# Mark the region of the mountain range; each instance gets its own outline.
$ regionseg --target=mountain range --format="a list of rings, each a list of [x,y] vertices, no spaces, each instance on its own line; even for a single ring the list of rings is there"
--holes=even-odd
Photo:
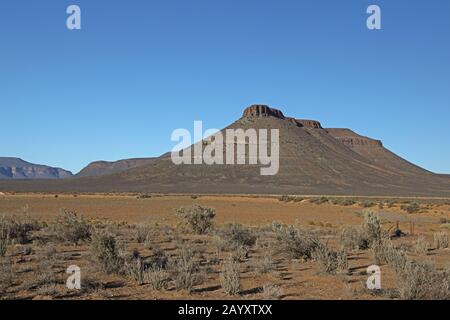
[[[243,194],[305,194],[407,196],[450,196],[450,176],[433,173],[409,162],[384,147],[381,141],[360,135],[350,129],[336,128],[324,128],[319,121],[300,119],[285,116],[282,111],[263,105],[252,105],[244,110],[242,117],[220,131],[224,133],[226,129],[279,129],[280,145],[280,161],[278,174],[271,176],[260,176],[260,165],[208,165],[204,164],[192,165],[175,165],[171,160],[170,153],[154,158],[120,160],[116,162],[93,162],[74,177],[67,179],[54,180],[0,181],[0,190],[8,191],[97,192],[145,192]],[[206,141],[200,141],[201,146],[203,149]]]
[[[44,165],[40,165],[27,162],[19,158],[7,157],[0,157],[0,179],[60,179],[72,177],[73,175],[71,172],[60,168],[56,168]]]

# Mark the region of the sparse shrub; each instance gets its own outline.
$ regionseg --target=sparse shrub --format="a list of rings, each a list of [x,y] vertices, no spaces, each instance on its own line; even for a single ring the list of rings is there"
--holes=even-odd
[[[129,258],[124,260],[124,267],[125,273],[138,283],[141,286],[144,282],[144,276],[145,266],[142,258],[139,254],[138,252],[134,252]]]
[[[348,269],[348,260],[346,252],[344,251],[337,252],[327,247],[326,245],[321,244],[313,251],[313,256],[314,260],[318,262],[320,267],[321,271],[328,273],[334,273],[337,271],[343,271]]]
[[[354,200],[348,199],[344,199],[343,201],[339,203],[340,205],[345,206],[351,206],[355,204],[356,202]]]
[[[276,236],[278,248],[280,252],[286,255],[290,258],[295,259],[299,259],[301,258],[306,260],[311,258],[313,252],[320,242],[317,238],[306,231],[298,229],[293,226],[289,226],[283,225],[275,221],[272,225],[273,230]]]
[[[123,258],[119,254],[118,244],[114,235],[105,233],[97,233],[92,235],[91,248],[92,255],[94,259],[99,266],[101,270],[107,273],[119,273],[123,270],[124,262]]]
[[[317,198],[313,199],[310,201],[311,203],[319,205],[324,204],[329,202],[329,199],[326,197],[319,197],[321,198]]]
[[[404,251],[398,249],[393,245],[392,241],[386,238],[384,238],[377,242],[372,245],[372,249],[375,259],[375,263],[380,265],[383,264],[387,264],[391,265],[396,272],[401,272],[408,260],[406,255]]]
[[[381,227],[381,222],[378,216],[378,215],[371,211],[368,211],[364,212],[364,221],[362,227],[362,228],[364,232],[367,237],[367,239],[369,246],[375,243],[380,241],[384,235],[383,231]]]
[[[179,255],[173,260],[169,261],[169,269],[172,271],[174,283],[177,290],[187,290],[190,294],[192,291],[194,286],[199,284],[203,282],[204,278],[202,274],[200,274],[200,267],[198,262],[194,261],[195,252],[190,248],[184,245],[180,250]]]
[[[293,200],[293,198],[291,196],[287,195],[283,195],[278,198],[278,200],[282,202],[289,202]]]
[[[364,250],[369,248],[369,242],[367,238],[363,232],[361,228],[349,226],[342,228],[340,235],[340,241],[342,246],[344,250],[348,250],[351,251],[361,249],[359,250]]]
[[[215,210],[211,208],[203,206],[198,205],[194,205],[190,207],[182,207],[176,210],[177,215],[184,220],[186,224],[190,226],[194,233],[199,234],[204,234],[208,232],[212,228],[213,224],[213,220],[215,216]]]
[[[434,240],[434,247],[437,249],[444,249],[449,247],[449,235],[445,232],[437,232],[433,234]]]
[[[418,237],[414,244],[414,252],[418,254],[424,254],[428,253],[429,245],[429,244],[423,236],[419,236],[421,237]]]
[[[138,195],[135,197],[138,199],[148,199],[152,198],[152,195],[150,194],[143,193]]]
[[[283,293],[280,287],[276,285],[269,284],[265,284],[264,286],[263,284],[263,295],[265,299],[279,299],[282,297]]]
[[[238,295],[241,289],[240,284],[240,263],[232,260],[233,259],[229,259],[224,262],[222,266],[222,270],[220,274],[220,279],[222,287],[225,293],[229,295]]]
[[[164,269],[166,268],[168,264],[169,258],[166,253],[166,252],[160,249],[155,249],[153,255],[145,260],[145,264],[149,266],[149,268],[154,269]]]
[[[153,230],[152,229],[150,226],[143,224],[137,224],[135,228],[135,238],[138,243],[146,243],[146,242],[151,236]]]
[[[395,206],[396,204],[397,203],[393,200],[388,200],[386,201],[385,202],[386,206],[389,208],[391,208]]]
[[[4,227],[0,225],[0,257],[4,257],[6,253],[9,240],[9,236],[8,231]]]
[[[446,271],[438,271],[433,265],[426,263],[419,263],[408,261],[405,265],[401,272],[397,272],[398,291],[401,299],[410,300],[446,300],[450,299],[450,274]]]
[[[58,261],[61,257],[57,250],[54,246],[48,246],[43,249],[38,255],[38,262],[34,271],[34,275],[31,283],[25,284],[25,287],[32,290],[36,290],[37,294],[41,295],[52,296],[57,295],[57,286],[63,283],[60,273],[64,269],[58,266]]]
[[[153,289],[159,291],[163,290],[167,290],[170,278],[169,274],[166,270],[159,268],[152,268],[152,267],[147,270],[146,270],[144,274],[144,278],[145,282],[150,284]]]
[[[409,204],[401,205],[401,209],[405,211],[410,214],[419,212],[421,209],[421,207],[416,203],[411,203],[413,204]]]
[[[14,276],[14,272],[12,266],[12,261],[9,259],[0,259],[0,300],[6,292],[9,287],[13,284]]]
[[[246,251],[255,245],[257,237],[253,231],[237,223],[229,223],[219,230],[218,235],[223,241],[222,244],[222,249],[229,250],[242,250]]]
[[[10,243],[15,244],[25,244],[30,241],[29,236],[29,232],[38,230],[42,227],[37,221],[32,219],[28,217],[27,212],[27,207],[23,209],[24,213],[21,215],[16,215],[8,217],[4,215],[0,217],[0,230],[4,230],[6,233]]]
[[[255,271],[259,274],[265,274],[270,272],[274,270],[275,268],[275,264],[270,253],[265,252],[264,254],[263,252],[263,256],[258,258],[253,261],[253,267]]]
[[[82,241],[89,240],[91,236],[91,228],[87,222],[80,216],[74,211],[62,209],[54,224],[55,233],[56,237],[74,244],[74,245],[78,245]]]
[[[371,201],[363,201],[359,204],[364,208],[371,208],[375,206],[376,204],[375,202]]]

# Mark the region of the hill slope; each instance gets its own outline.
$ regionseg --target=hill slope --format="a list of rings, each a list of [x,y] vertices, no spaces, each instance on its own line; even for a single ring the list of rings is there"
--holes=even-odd
[[[154,158],[139,158],[137,159],[126,159],[113,162],[103,161],[99,161],[93,162],[84,168],[78,173],[74,176],[78,177],[101,176],[120,172],[146,164],[151,162]]]

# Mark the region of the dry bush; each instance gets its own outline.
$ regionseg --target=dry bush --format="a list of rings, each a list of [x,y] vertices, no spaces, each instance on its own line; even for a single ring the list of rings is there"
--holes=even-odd
[[[395,271],[399,272],[404,267],[407,262],[407,257],[404,251],[398,249],[393,245],[392,241],[384,237],[383,239],[373,244],[371,248],[373,252],[375,263],[380,265],[383,264],[388,264],[392,266]]]
[[[169,274],[166,270],[159,268],[150,268],[145,271],[144,275],[144,279],[146,283],[149,283],[151,287],[155,290],[161,291],[162,290],[167,290],[170,279],[170,275]]]
[[[370,208],[375,206],[376,204],[375,202],[369,201],[364,201],[359,204],[364,208]]]
[[[187,225],[192,229],[194,233],[199,234],[204,234],[208,232],[212,228],[213,224],[213,220],[215,216],[215,210],[211,208],[204,206],[196,205],[188,207],[182,207],[176,210],[177,216],[184,220]]]
[[[444,249],[449,247],[449,235],[445,232],[437,232],[433,234],[434,240],[434,247],[437,249]]]
[[[255,245],[257,237],[255,233],[251,230],[237,223],[229,223],[220,229],[217,234],[220,238],[217,243],[221,249],[226,250],[235,250],[246,251]]]
[[[9,242],[9,238],[8,231],[2,226],[0,226],[0,257],[4,257],[6,253],[8,244]]]
[[[321,197],[319,198],[315,198],[310,200],[310,204],[311,203],[319,205],[324,204],[329,202],[329,199],[326,197]]]
[[[408,262],[401,271],[397,273],[398,290],[401,299],[410,300],[446,300],[450,299],[450,273],[447,271],[439,271],[432,264],[424,263]]]
[[[362,229],[365,234],[367,238],[368,245],[370,246],[374,243],[375,243],[379,242],[382,238],[386,236],[381,227],[381,222],[378,216],[375,212],[371,211],[367,211],[363,212],[364,216],[364,220],[363,222]]]
[[[279,286],[271,284],[265,284],[267,285],[263,285],[263,293],[264,299],[269,299],[267,300],[275,299],[279,299],[283,296],[283,292]]]
[[[153,235],[153,228],[145,224],[137,224],[135,227],[135,238],[138,243],[145,243],[147,248],[147,245],[151,246],[150,244],[152,233]]]
[[[138,283],[140,285],[144,284],[145,278],[144,280],[145,265],[143,260],[139,253],[140,252],[135,251],[134,252],[124,258],[124,266],[123,266],[125,273]]]
[[[169,261],[168,267],[172,274],[172,278],[174,282],[175,286],[177,290],[187,290],[190,294],[192,291],[194,286],[200,284],[204,281],[204,277],[201,273],[200,264],[194,260],[195,252],[189,247],[184,245],[181,248],[178,255],[174,259]]]
[[[421,209],[421,207],[416,203],[411,203],[413,204],[409,204],[401,205],[401,209],[405,211],[410,214],[419,212]]]
[[[26,211],[28,209],[24,209],[24,214],[16,215],[8,217],[4,215],[0,217],[0,230],[6,233],[10,243],[15,244],[25,244],[30,242],[29,235],[30,232],[40,230],[41,224],[35,220],[29,217]]]
[[[320,270],[327,273],[333,274],[337,271],[344,271],[348,269],[348,260],[347,255],[345,251],[340,251],[338,252],[331,249],[325,245],[321,244],[316,247],[312,256],[314,260],[318,262],[320,267]]]
[[[146,266],[148,266],[148,268],[155,269],[166,269],[169,261],[169,258],[165,251],[164,251],[160,249],[155,249],[152,256],[146,259],[145,262]]]
[[[220,279],[222,287],[225,293],[229,295],[235,295],[239,294],[241,290],[240,279],[240,263],[232,260],[233,259],[227,259],[222,265],[222,269],[220,275]]]
[[[92,235],[91,246],[91,253],[94,260],[100,268],[103,271],[107,273],[120,273],[123,269],[124,264],[124,260],[119,254],[119,250],[117,241],[115,236],[111,234],[105,233],[95,233]]]
[[[14,277],[14,273],[12,265],[12,261],[10,259],[6,259],[0,258],[0,300],[2,300],[6,295],[6,293],[8,289],[13,283]]]
[[[37,260],[38,262],[34,271],[33,277],[31,282],[23,284],[23,287],[29,290],[34,290],[38,295],[53,296],[57,295],[57,289],[58,285],[62,285],[64,281],[61,274],[65,269],[59,265],[59,261],[62,256],[58,254],[57,249],[53,246],[48,246],[38,253]]]
[[[428,254],[429,244],[423,236],[419,236],[414,243],[414,252],[417,254]]]
[[[82,216],[78,216],[77,212],[65,209],[62,209],[59,214],[54,224],[54,228],[55,236],[59,239],[72,243],[76,246],[82,241],[89,240],[91,236],[92,231],[90,225],[86,222]]]
[[[340,242],[343,249],[351,251],[360,249],[364,250],[369,248],[369,243],[368,239],[364,233],[361,228],[357,227],[348,226],[341,228],[340,238]]]
[[[395,206],[396,204],[397,203],[393,200],[388,200],[386,201],[385,202],[386,206],[389,208],[391,208]]]
[[[318,246],[320,242],[317,237],[306,231],[298,229],[291,225],[292,226],[283,225],[275,221],[272,225],[273,232],[275,233],[279,252],[283,254],[292,259],[304,259],[306,260],[311,258],[314,251]]]
[[[262,256],[255,259],[252,264],[254,270],[259,274],[266,274],[274,270],[276,266],[270,253],[268,252],[264,252]]]

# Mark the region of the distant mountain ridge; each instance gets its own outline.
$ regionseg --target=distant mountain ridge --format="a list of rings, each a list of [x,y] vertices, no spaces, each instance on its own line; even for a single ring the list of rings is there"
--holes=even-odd
[[[409,162],[384,147],[381,141],[360,135],[349,129],[341,128],[325,128],[319,121],[285,117],[282,111],[265,105],[252,105],[244,110],[243,115],[221,131],[224,136],[227,129],[255,130],[266,129],[279,129],[280,146],[279,161],[279,172],[272,176],[262,176],[260,172],[261,164],[229,165],[186,164],[176,165],[171,161],[170,152],[156,158],[122,160],[115,162],[94,162],[70,180],[45,181],[40,180],[24,181],[0,181],[0,191],[83,192],[152,192],[175,193],[232,194],[288,194],[311,195],[437,196],[450,197],[450,175],[433,173]],[[205,148],[209,141],[199,141],[196,148]],[[227,151],[225,147],[223,151],[225,156]]]
[[[23,160],[19,158],[9,157],[0,157],[0,179],[7,180],[35,179],[64,179],[72,177],[73,175],[70,171],[59,168],[51,167],[50,166],[34,164]]]
[[[126,159],[115,161],[96,161],[91,163],[75,175],[75,177],[79,177],[100,176],[114,173],[118,173],[126,170],[144,165],[152,162],[155,158],[135,158],[133,159]]]

